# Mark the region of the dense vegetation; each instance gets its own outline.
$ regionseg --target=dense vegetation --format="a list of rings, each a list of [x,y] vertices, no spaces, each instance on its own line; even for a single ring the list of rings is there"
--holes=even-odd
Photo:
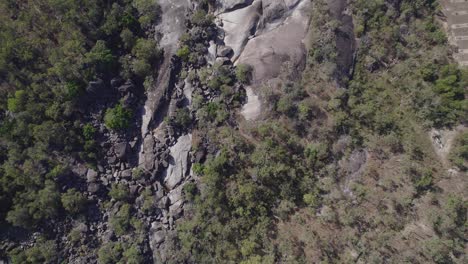
[[[455,65],[437,16],[438,6],[435,0],[355,0],[349,5],[357,47],[351,69],[342,69],[339,58],[342,52],[336,43],[343,26],[324,0],[313,0],[308,64],[301,79],[290,79],[296,74],[282,73],[282,83],[275,88],[263,87],[261,92],[266,114],[263,120],[253,123],[240,121],[236,112],[245,100],[243,85],[249,85],[252,69],[248,64],[234,66],[217,62],[209,67],[205,61],[208,41],[218,37],[210,7],[215,2],[202,0],[186,22],[188,31],[180,38],[175,60],[180,60],[182,69],[177,78],[195,84],[190,107],[181,101],[176,103],[174,113],[164,121],[178,133],[192,133],[192,170],[198,177],[184,185],[182,193],[187,202],[183,218],[176,223],[176,237],[164,237],[173,263],[464,263],[467,203],[461,186],[468,166],[467,133],[461,133],[455,138],[451,153],[446,157],[437,156],[428,135],[430,129],[452,129],[466,121],[468,71]],[[160,214],[158,206],[167,206],[167,200],[157,201],[154,186],[138,186],[138,191],[120,183],[110,183],[104,198],[88,199],[86,184],[71,172],[76,161],[93,169],[105,148],[97,143],[104,134],[123,135],[135,128],[135,110],[109,88],[113,82],[134,84],[140,97],[150,85],[162,54],[150,28],[159,20],[160,10],[155,0],[64,0],[18,1],[0,1],[0,184],[0,239],[9,234],[35,233],[33,245],[10,248],[8,254],[13,263],[56,263],[64,261],[64,247],[70,247],[75,254],[93,255],[99,263],[144,263],[151,259],[148,238],[148,228],[141,220]],[[102,217],[109,243],[85,242],[87,227],[80,224],[88,217]],[[127,168],[133,180],[149,178],[147,170]],[[96,207],[104,215],[94,216],[86,211]]]
[[[70,176],[69,157],[93,164],[98,155],[94,140],[98,130],[90,122],[89,110],[91,106],[100,103],[93,100],[102,94],[113,93],[105,90],[112,78],[120,77],[132,81],[141,87],[146,76],[150,75],[160,55],[156,42],[144,32],[158,19],[159,9],[155,1],[137,0],[96,1],[92,0],[68,1],[7,1],[0,2],[0,87],[0,214],[0,224],[6,228],[6,224],[34,230],[52,229],[56,219],[63,219],[68,214],[72,216],[79,214],[87,204],[87,198],[81,194],[84,190],[75,189],[79,180]],[[47,253],[56,248],[53,241],[46,241],[12,259],[16,263],[38,263],[49,262],[59,257],[54,253]],[[131,110],[114,100],[115,107],[101,113],[108,129],[122,130],[130,126]],[[123,254],[134,254],[127,249]]]
[[[466,115],[466,99],[467,71],[456,66],[450,57],[446,38],[436,19],[438,4],[434,1],[362,1],[352,3],[355,32],[359,45],[352,74],[349,78],[341,74],[335,38],[341,23],[334,19],[325,1],[314,1],[309,64],[302,81],[289,82],[286,74],[281,90],[264,90],[263,97],[270,106],[268,119],[248,130],[251,137],[220,123],[208,137],[218,145],[218,150],[203,164],[194,164],[194,171],[201,177],[199,189],[190,186],[185,195],[193,201],[193,208],[185,222],[178,227],[179,241],[184,255],[178,257],[193,262],[271,263],[276,262],[306,263],[362,261],[366,263],[401,262],[422,263],[428,262],[445,263],[462,262],[466,221],[466,202],[460,192],[449,194],[438,183],[447,176],[443,165],[437,159],[426,132],[430,127],[445,128],[456,127]],[[415,224],[428,225],[434,232],[421,238],[408,237],[405,230]],[[460,136],[452,160],[462,169],[466,162],[464,136]],[[363,160],[361,178],[347,180],[347,175],[354,174],[352,162],[357,157]],[[336,80],[347,88],[336,89]],[[206,123],[197,126],[202,132]],[[237,70],[242,75],[243,67]]]

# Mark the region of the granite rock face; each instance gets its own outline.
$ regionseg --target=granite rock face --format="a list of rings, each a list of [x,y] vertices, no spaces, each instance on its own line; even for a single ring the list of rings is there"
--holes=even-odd
[[[170,81],[174,68],[177,68],[173,60],[173,56],[177,48],[179,38],[185,31],[185,17],[192,5],[190,0],[160,0],[158,3],[161,9],[162,13],[161,23],[156,26],[156,31],[161,33],[161,38],[158,45],[164,50],[164,57],[163,62],[160,68],[156,83],[148,92],[147,100],[142,111],[142,125],[141,130],[143,138],[155,127],[161,123],[164,117],[164,105],[169,98],[174,84]]]
[[[257,119],[261,114],[261,102],[258,96],[258,88],[263,85],[272,85],[283,71],[300,72],[305,67],[306,53],[305,45],[309,29],[311,1],[307,0],[287,0],[283,1],[271,0],[256,0],[235,6],[238,1],[223,1],[227,7],[227,2],[236,7],[217,15],[225,35],[224,43],[233,49],[232,61],[236,64],[249,64],[254,68],[252,85],[246,88],[248,100],[242,111],[244,118],[248,120]]]
[[[170,151],[169,165],[165,173],[164,178],[164,183],[166,187],[170,190],[174,189],[183,179],[187,176],[189,167],[189,152],[191,148],[191,142],[192,138],[191,133],[183,136],[179,137],[176,144],[169,149]]]

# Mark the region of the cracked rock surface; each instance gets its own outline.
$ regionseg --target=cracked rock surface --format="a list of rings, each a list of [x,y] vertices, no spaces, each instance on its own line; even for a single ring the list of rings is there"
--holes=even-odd
[[[311,4],[310,0],[287,0],[283,1],[269,0],[256,0],[246,5],[240,5],[240,8],[218,15],[225,33],[224,43],[233,49],[232,61],[237,64],[250,64],[254,69],[253,74],[252,85],[246,88],[248,100],[242,111],[244,118],[248,120],[257,119],[261,114],[261,101],[258,97],[258,88],[263,85],[272,85],[285,67],[295,69],[298,73],[305,67],[306,49],[305,44],[309,29],[310,12]],[[239,1],[224,1],[233,3]]]

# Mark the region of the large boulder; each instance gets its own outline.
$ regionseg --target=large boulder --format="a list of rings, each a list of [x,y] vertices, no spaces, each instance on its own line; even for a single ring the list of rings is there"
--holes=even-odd
[[[176,144],[170,148],[169,164],[164,176],[164,183],[167,188],[171,190],[175,188],[187,175],[189,170],[189,152],[191,148],[191,142],[192,138],[191,134],[180,136]]]
[[[249,37],[251,37],[255,31],[258,22],[261,16],[262,8],[262,0],[255,0],[252,4],[244,8],[240,9],[230,12],[219,15],[219,17],[223,23],[223,29],[225,32],[225,36],[224,41],[226,46],[230,46],[233,50],[233,55],[232,60],[234,61],[238,58],[245,46],[248,41]]]
[[[309,27],[310,9],[311,5],[309,0],[302,0],[298,5],[293,7],[293,9],[284,11],[284,15],[279,18],[282,22],[278,24],[274,19],[270,21],[271,18],[265,20],[263,27],[258,29],[254,38],[249,40],[239,57],[238,63],[243,63],[251,65],[254,69],[253,76],[253,85],[259,85],[268,80],[278,77],[285,64],[289,64],[291,68],[298,72],[303,68],[305,64],[306,52],[305,43]],[[287,8],[286,6],[278,4],[273,9],[280,8]]]
[[[217,57],[230,57],[233,53],[233,49],[231,47],[225,46],[221,46],[223,47],[219,47],[217,51]]]
[[[98,172],[96,172],[96,171],[92,169],[88,169],[86,177],[87,177],[87,182],[89,183],[96,182],[98,177]]]
[[[252,82],[250,86],[246,88],[247,92],[247,102],[242,111],[243,116],[248,120],[253,120],[259,117],[261,112],[260,103],[257,89],[262,86],[266,85],[272,87],[277,83],[281,74],[285,70],[291,73],[288,77],[292,78],[299,77],[299,74],[305,66],[305,61],[307,54],[305,45],[309,30],[309,26],[311,2],[308,0],[295,0],[285,1],[263,0],[258,13],[263,14],[259,17],[259,21],[255,26],[255,33],[250,31],[242,33],[236,32],[244,27],[240,26],[236,29],[231,29],[228,22],[223,28],[226,32],[226,45],[233,46],[235,54],[234,59],[237,56],[236,64],[248,64],[253,67]],[[227,37],[234,34],[238,37],[244,35],[253,35],[247,39],[241,49],[237,50],[236,46],[227,42],[233,42]],[[231,18],[231,13],[227,13],[222,15],[227,18]]]
[[[120,159],[121,159],[125,158],[130,148],[129,144],[126,142],[122,142],[115,144],[114,149],[115,155]]]

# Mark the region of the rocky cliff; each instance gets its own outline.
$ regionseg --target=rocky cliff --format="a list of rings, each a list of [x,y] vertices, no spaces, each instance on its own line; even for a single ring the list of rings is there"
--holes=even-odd
[[[463,90],[466,85],[466,73],[450,64],[450,54],[434,22],[434,1],[407,1],[285,0],[158,0],[156,16],[144,27],[145,17],[140,18],[139,34],[152,40],[138,47],[158,58],[145,77],[110,74],[97,75],[86,83],[85,99],[81,100],[77,114],[87,125],[78,124],[94,153],[94,164],[77,155],[57,155],[71,169],[40,174],[58,181],[61,203],[74,207],[82,203],[84,209],[42,225],[34,232],[7,226],[0,234],[0,252],[15,252],[14,263],[35,263],[34,254],[55,245],[58,261],[73,263],[219,263],[394,262],[430,260],[440,264],[462,259],[462,226],[466,219],[466,210],[459,196],[463,193],[464,139],[456,137],[467,129],[459,123],[463,114]],[[455,33],[460,49],[458,58],[463,58],[463,39],[457,35],[465,26],[457,19],[467,12],[451,10],[464,4],[441,1],[449,15],[449,28]],[[118,61],[135,71],[141,50],[129,50]],[[123,18],[120,26],[125,28],[113,37],[123,39],[133,18],[116,6]],[[131,120],[116,120],[129,123],[115,129],[108,124],[109,115],[132,116]],[[135,0],[133,14],[143,13],[149,3]],[[16,168],[7,164],[0,169],[1,179]],[[455,126],[457,130],[436,130],[431,127]],[[66,201],[77,196],[70,189],[82,191],[76,201]],[[39,204],[46,204],[48,196],[42,194]],[[33,171],[33,165],[26,163],[24,171]],[[446,191],[456,185],[453,196]],[[106,53],[102,48],[92,58]],[[430,129],[433,142],[425,136]],[[460,154],[450,154],[453,147]],[[7,111],[13,117],[22,115]],[[126,41],[117,48],[125,49]],[[45,187],[35,193],[44,194]],[[44,233],[49,240],[43,244]]]

